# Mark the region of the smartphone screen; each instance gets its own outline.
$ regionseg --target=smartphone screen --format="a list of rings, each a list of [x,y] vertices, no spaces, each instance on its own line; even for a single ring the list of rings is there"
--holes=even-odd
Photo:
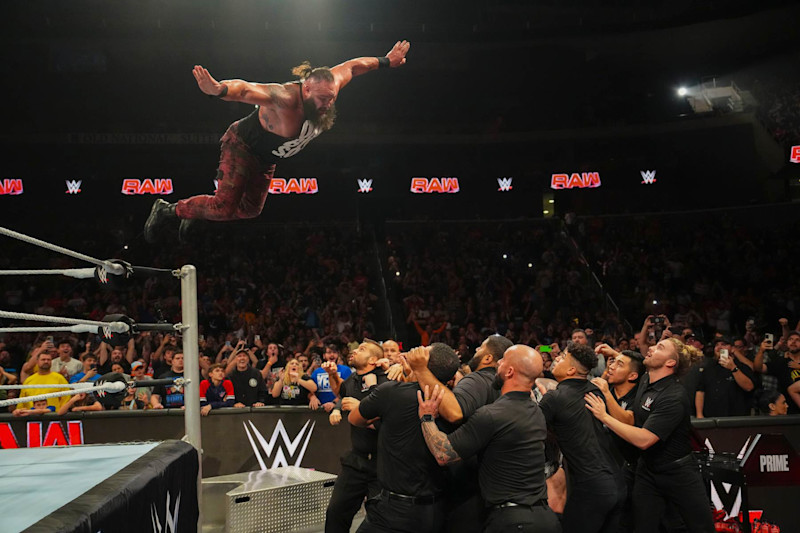
[[[539,351],[542,352],[552,352],[552,348],[549,346],[544,345],[539,347]]]

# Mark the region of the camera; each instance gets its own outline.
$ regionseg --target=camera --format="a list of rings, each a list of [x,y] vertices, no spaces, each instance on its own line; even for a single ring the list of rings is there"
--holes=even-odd
[[[653,321],[655,325],[660,325],[664,324],[664,320],[665,320],[663,316],[657,316],[655,317],[654,317]]]

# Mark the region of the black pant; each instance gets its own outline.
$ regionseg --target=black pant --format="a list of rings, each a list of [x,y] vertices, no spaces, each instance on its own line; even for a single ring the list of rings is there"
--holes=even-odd
[[[507,533],[511,532],[530,533],[561,533],[561,526],[555,514],[547,505],[538,505],[531,507],[517,506],[491,510],[484,529],[484,533]]]
[[[655,472],[648,468],[644,462],[640,460],[636,473],[634,488],[634,507],[636,532],[657,532],[668,503],[671,503],[683,519],[687,531],[698,533],[706,533],[714,531],[710,505],[700,473],[693,464],[677,465],[663,471]]]
[[[376,496],[369,498],[366,503],[367,516],[358,529],[356,533],[384,533],[391,532],[414,533],[438,533],[444,525],[445,517],[443,501],[430,504],[415,504],[402,500],[388,497],[380,493]]]
[[[377,479],[375,458],[368,459],[351,451],[341,459],[342,469],[335,483],[333,492],[326,511],[325,533],[349,533],[353,518],[366,498],[376,495],[380,489]]]
[[[634,518],[633,495],[633,490],[635,478],[635,465],[630,465],[626,463],[622,468],[623,477],[626,490],[625,499],[620,516],[619,529],[619,533],[634,533]]]
[[[624,482],[620,473],[618,476],[602,475],[578,482],[569,483],[567,489],[567,499],[563,514],[562,524],[564,533],[618,533],[619,523],[625,496]]]

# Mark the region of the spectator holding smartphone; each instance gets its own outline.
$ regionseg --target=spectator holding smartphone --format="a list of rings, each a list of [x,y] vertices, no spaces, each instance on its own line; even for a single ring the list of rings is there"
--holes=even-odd
[[[786,336],[786,351],[783,357],[773,357],[765,363],[764,358],[765,352],[773,347],[768,338],[762,343],[753,363],[755,371],[775,376],[778,381],[778,389],[787,399],[791,399],[788,410],[789,414],[800,414],[800,391],[797,384],[800,380],[800,331],[790,331]]]
[[[730,344],[725,338],[718,338],[713,341],[713,357],[716,364],[708,364],[702,370],[695,395],[696,418],[735,416],[750,416],[750,407],[754,388],[753,373],[749,366],[730,353]]]
[[[97,361],[95,355],[89,354],[84,356],[82,363],[83,365],[83,370],[72,376],[69,383],[86,382],[92,382],[99,379],[100,375],[97,371]]]

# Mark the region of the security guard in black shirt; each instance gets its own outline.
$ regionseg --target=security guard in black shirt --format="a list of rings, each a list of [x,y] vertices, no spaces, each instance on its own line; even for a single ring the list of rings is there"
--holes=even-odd
[[[358,529],[358,533],[395,531],[413,533],[437,533],[444,524],[444,498],[446,473],[429,453],[419,427],[416,397],[420,389],[417,381],[401,383],[390,381],[377,387],[351,411],[348,420],[353,425],[365,427],[379,418],[377,473],[381,490],[378,495],[367,500],[366,505],[367,517]],[[458,357],[450,347],[441,343],[433,343],[429,348],[421,348],[428,351],[428,367],[438,380],[446,383],[454,376],[459,364]]]
[[[607,412],[605,403],[593,394],[586,394],[587,406],[596,417],[615,433],[644,451],[638,463],[634,488],[635,522],[637,532],[657,531],[668,502],[672,504],[682,516],[686,529],[691,532],[704,533],[714,531],[709,502],[701,476],[692,459],[690,435],[690,403],[685,391],[678,380],[702,354],[697,350],[674,338],[667,338],[650,347],[643,361],[648,372],[643,378],[633,406],[635,426],[619,420]]]
[[[333,492],[326,512],[325,533],[349,533],[353,518],[364,501],[365,497],[377,495],[379,488],[376,468],[377,462],[377,433],[375,429],[351,426],[352,449],[341,458],[341,471],[335,483]],[[338,425],[342,419],[342,411],[349,412],[355,409],[374,387],[387,381],[386,372],[376,364],[383,356],[382,348],[374,341],[364,340],[354,352],[352,363],[356,371],[349,376],[339,387],[339,394],[341,398],[329,415],[331,425]]]
[[[406,354],[407,363],[413,371],[421,387],[428,386],[431,391],[437,384],[443,392],[443,398],[439,410],[441,418],[453,424],[459,424],[468,419],[476,410],[497,400],[500,395],[499,388],[494,387],[497,367],[505,352],[513,343],[504,336],[494,334],[486,338],[478,348],[473,359],[477,361],[476,369],[459,381],[451,391],[435,378],[428,368],[424,352],[413,350]],[[446,531],[460,533],[485,520],[485,509],[480,496],[480,488],[478,484],[478,466],[477,457],[448,466],[448,487],[446,496],[447,518]]]
[[[599,389],[587,380],[589,373],[597,364],[597,356],[589,346],[570,342],[562,354],[556,359],[551,371],[558,382],[557,388],[543,395],[540,405],[548,426],[555,434],[560,448],[566,460],[567,488],[567,500],[564,508],[562,524],[565,533],[617,533],[625,498],[625,487],[619,463],[614,459],[613,444],[609,432],[586,410],[584,396],[591,391],[599,393]]]
[[[643,356],[638,352],[627,350],[617,352],[604,344],[597,347],[595,351],[608,357],[606,379],[594,378],[592,381],[603,393],[609,411],[616,416],[627,417],[629,423],[633,424],[633,412],[628,410],[634,404],[640,380],[644,373]],[[617,435],[613,435],[626,487],[626,497],[620,519],[620,533],[634,532],[633,507],[633,488],[635,477],[635,471],[640,452],[637,448]]]
[[[418,392],[419,414],[425,441],[431,453],[441,466],[478,454],[480,467],[479,474],[481,493],[489,509],[488,517],[484,525],[484,532],[505,532],[512,531],[555,533],[561,531],[557,518],[547,505],[544,466],[545,462],[544,445],[546,430],[544,418],[538,406],[531,398],[531,389],[543,366],[541,356],[529,346],[517,345],[508,349],[498,366],[496,380],[501,386],[501,397],[493,403],[480,408],[460,427],[448,436],[438,429],[434,420],[445,393],[437,384],[432,395],[429,387],[425,387],[425,400]]]

